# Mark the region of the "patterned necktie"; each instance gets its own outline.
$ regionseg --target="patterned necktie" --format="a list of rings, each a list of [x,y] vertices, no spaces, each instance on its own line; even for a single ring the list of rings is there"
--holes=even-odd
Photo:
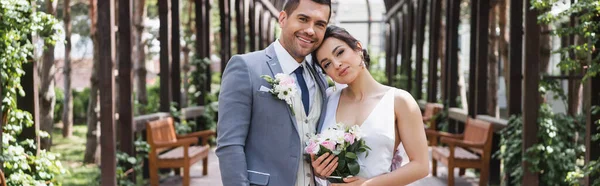
[[[309,113],[309,95],[307,86],[305,80],[303,76],[303,67],[301,66],[299,66],[294,72],[297,78],[297,81],[300,87],[301,91],[302,101],[306,115],[310,114]]]

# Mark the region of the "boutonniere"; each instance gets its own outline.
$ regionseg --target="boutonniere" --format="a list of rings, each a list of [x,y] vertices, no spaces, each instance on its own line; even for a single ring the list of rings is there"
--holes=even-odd
[[[281,100],[283,100],[289,105],[291,112],[292,110],[292,115],[294,115],[294,113],[292,105],[293,101],[293,97],[296,95],[297,87],[296,88],[295,80],[289,75],[281,73],[279,73],[275,75],[275,79],[274,80],[271,76],[265,75],[260,76],[268,82],[273,88],[269,90],[270,93],[277,98]]]

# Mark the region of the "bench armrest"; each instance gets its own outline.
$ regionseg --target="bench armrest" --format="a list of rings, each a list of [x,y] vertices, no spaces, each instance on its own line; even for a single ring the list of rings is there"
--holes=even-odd
[[[198,137],[207,137],[217,134],[212,130],[202,130],[204,131],[199,131],[187,134],[181,135],[177,135],[178,140],[179,139],[183,138]]]
[[[450,146],[457,146],[469,148],[483,148],[485,144],[483,143],[475,143],[452,138],[442,137],[441,140],[441,142],[449,145]]]
[[[457,139],[461,139],[463,138],[463,134],[454,134],[441,131],[437,131],[432,129],[426,129],[425,131],[427,136],[438,137],[443,137]]]
[[[174,147],[185,146],[189,146],[197,143],[199,139],[195,138],[183,138],[178,140],[174,142],[160,143],[153,144],[155,145],[155,148]]]

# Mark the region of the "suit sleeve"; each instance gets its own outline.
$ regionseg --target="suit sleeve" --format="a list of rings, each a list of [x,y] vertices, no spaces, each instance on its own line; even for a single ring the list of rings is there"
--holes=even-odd
[[[217,126],[217,145],[216,154],[218,157],[222,180],[224,186],[245,186],[249,185],[246,158],[244,150],[245,142],[247,136],[251,118],[252,98],[251,78],[249,76],[249,70],[246,64],[240,56],[234,56],[228,63],[222,77],[221,89],[219,96],[218,116],[219,120]]]

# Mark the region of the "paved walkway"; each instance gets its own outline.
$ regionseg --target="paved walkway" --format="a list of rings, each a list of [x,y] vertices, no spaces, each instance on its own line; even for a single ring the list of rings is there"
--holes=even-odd
[[[202,165],[201,161],[193,165],[191,169],[191,186],[221,186],[222,184],[220,178],[220,174],[218,160],[214,152],[214,147],[209,154],[208,176],[202,176]],[[414,183],[410,184],[410,186],[441,186],[446,185],[447,181],[447,169],[445,166],[438,164],[438,177],[429,176],[418,181]],[[458,177],[458,168],[455,172],[456,174],[455,176],[456,186],[470,186],[477,185],[478,179],[474,174],[468,171],[464,177]],[[173,175],[162,179],[161,182],[161,186],[181,186],[181,177]]]

